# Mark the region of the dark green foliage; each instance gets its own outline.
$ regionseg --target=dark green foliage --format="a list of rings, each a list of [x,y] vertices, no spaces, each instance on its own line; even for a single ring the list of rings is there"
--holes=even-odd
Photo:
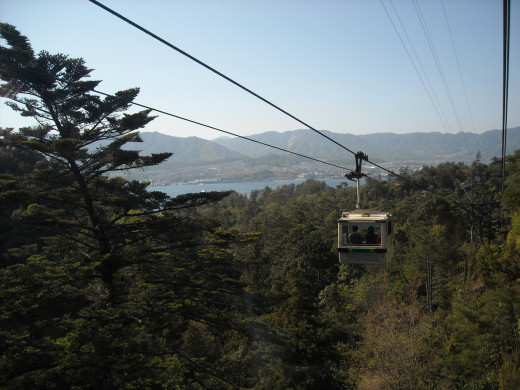
[[[444,164],[436,168],[426,167],[409,177],[441,195],[437,196],[400,179],[385,181],[370,180],[362,190],[362,203],[370,208],[391,211],[396,219],[396,256],[386,267],[338,266],[335,251],[336,220],[342,211],[355,208],[355,194],[352,188],[339,187],[334,190],[311,180],[299,186],[284,186],[276,190],[253,191],[249,199],[236,194],[217,206],[203,211],[235,227],[259,231],[261,235],[253,250],[244,254],[248,266],[242,278],[251,293],[250,298],[257,323],[266,325],[270,332],[258,331],[254,332],[252,355],[260,388],[332,388],[379,388],[402,389],[455,388],[507,388],[506,383],[517,383],[518,377],[504,367],[518,368],[518,306],[514,304],[518,287],[505,287],[518,282],[518,248],[514,236],[517,217],[512,218],[513,224],[507,242],[500,247],[482,243],[487,238],[500,243],[493,217],[497,214],[495,162],[487,166],[477,160],[471,167],[460,164]],[[476,203],[485,198],[493,200],[472,209],[467,206],[468,196]],[[481,180],[462,190],[478,174]],[[511,183],[518,173],[511,170],[507,183]],[[492,323],[493,316],[501,316],[501,321]],[[505,340],[515,340],[510,347]]]
[[[232,360],[223,345],[230,343],[243,346],[240,304],[239,266],[229,251],[221,248],[233,238],[225,236],[217,246],[211,239],[210,232],[218,228],[218,222],[188,214],[185,210],[221,200],[230,193],[190,194],[171,199],[163,193],[147,191],[147,184],[115,177],[114,172],[159,164],[172,154],[164,153],[141,156],[139,152],[122,147],[141,140],[137,131],[153,119],[147,110],[128,115],[123,113],[138,93],[138,89],[130,89],[102,99],[92,91],[100,82],[87,80],[90,73],[83,60],[42,52],[35,55],[27,40],[10,25],[0,24],[0,33],[6,45],[0,47],[0,76],[4,83],[1,87],[2,94],[12,99],[9,105],[23,115],[36,118],[38,126],[19,129],[2,129],[0,135],[1,156],[12,159],[0,176],[0,198],[2,203],[1,330],[0,383],[6,388],[107,388],[198,387],[227,388],[235,372],[223,368]],[[191,350],[186,336],[194,326],[207,327],[201,334],[215,345],[211,361]]]
[[[341,185],[334,189],[317,181],[252,192],[249,197],[233,193],[186,194],[172,199],[160,192],[148,192],[147,184],[116,177],[117,171],[153,166],[165,160],[170,153],[142,156],[128,145],[141,140],[137,131],[153,119],[148,111],[127,115],[123,113],[137,93],[135,88],[101,99],[92,91],[99,82],[87,80],[90,71],[82,60],[32,51],[27,39],[7,24],[0,24],[0,31],[7,45],[0,47],[2,92],[14,100],[10,105],[24,115],[38,118],[39,126],[15,130],[1,129],[0,144],[0,222],[2,226],[0,276],[0,384],[1,388],[170,389],[511,389],[520,387],[520,214],[518,210],[519,153],[508,156],[504,195],[505,219],[499,221],[500,162],[464,164],[448,163],[403,173],[419,185],[397,178],[368,180],[361,193],[364,207],[392,212],[395,219],[395,256],[387,266],[339,265],[336,252],[337,220],[342,211],[355,209],[355,189]]]
[[[506,187],[504,190],[504,206],[510,210],[515,211],[520,207],[520,155],[520,150],[516,150],[514,156],[506,156],[506,169],[509,174],[506,180]]]

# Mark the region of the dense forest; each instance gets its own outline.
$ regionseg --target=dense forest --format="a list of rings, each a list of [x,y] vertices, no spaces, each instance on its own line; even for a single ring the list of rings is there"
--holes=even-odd
[[[395,219],[395,256],[385,265],[340,265],[337,252],[337,221],[342,212],[356,208],[356,189],[346,184],[333,188],[314,180],[273,190],[268,187],[245,196],[232,192],[189,194],[171,198],[160,192],[148,192],[146,183],[122,179],[113,173],[158,165],[171,155],[166,153],[143,156],[122,146],[140,141],[138,130],[154,119],[149,110],[125,114],[139,89],[131,89],[100,98],[83,60],[46,52],[34,53],[28,40],[11,25],[1,23],[0,70],[2,96],[10,97],[11,108],[37,120],[40,125],[21,129],[0,128],[0,387],[8,389],[430,389],[520,389],[520,151],[507,157],[503,192],[500,160],[483,163],[477,153],[472,165],[450,162],[385,180],[370,177],[361,189],[361,203],[367,209],[390,211]]]

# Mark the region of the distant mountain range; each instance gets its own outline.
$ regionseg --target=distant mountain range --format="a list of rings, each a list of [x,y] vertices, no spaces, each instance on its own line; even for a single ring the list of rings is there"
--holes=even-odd
[[[324,131],[320,131],[337,142],[353,151],[364,151],[373,162],[396,161],[472,161],[480,150],[483,161],[501,155],[501,130],[492,130],[481,134],[477,134],[460,132],[455,134],[431,133],[414,133],[408,134],[380,133],[364,135],[341,134]],[[252,136],[249,138],[313,157],[345,158],[345,151],[324,137],[310,130],[297,130],[283,133],[268,132]],[[267,153],[266,147],[243,139],[223,137],[214,141],[231,150],[240,152],[251,157],[257,157]],[[520,127],[508,129],[508,150],[511,154],[515,148],[520,148]]]
[[[412,133],[408,134],[380,133],[364,135],[343,134],[326,131],[321,132],[342,145],[355,152],[362,151],[367,154],[370,160],[377,163],[388,163],[419,166],[424,165],[434,165],[449,161],[471,163],[479,151],[481,155],[481,161],[487,163],[493,158],[501,156],[501,130],[491,130],[480,134],[461,132],[453,134],[435,132],[431,133]],[[276,167],[289,167],[309,160],[240,138],[221,137],[211,141],[193,137],[184,138],[171,136],[156,132],[141,132],[143,143],[129,145],[130,148],[140,149],[145,154],[164,152],[174,152],[173,156],[160,166],[146,170],[143,175],[176,171],[192,178],[198,176],[189,170],[199,171],[199,176],[204,176],[203,170],[226,166],[228,170],[236,171],[236,164],[242,166],[242,171],[263,169],[272,171]],[[329,140],[310,130],[296,130],[281,133],[277,132],[267,132],[247,137],[254,140],[342,166],[352,166],[354,159],[352,155]],[[511,154],[520,147],[520,127],[508,129],[507,146],[507,153]],[[183,179],[176,176],[175,180]]]
[[[501,130],[492,130],[479,134],[462,132],[451,134],[435,132],[431,133],[412,133],[408,134],[380,133],[361,135],[344,134],[322,131],[322,133],[353,151],[364,151],[373,162],[395,161],[416,161],[420,162],[435,161],[441,162],[450,161],[472,162],[479,151],[484,162],[501,155]],[[253,159],[272,154],[291,156],[291,155],[263,145],[240,138],[221,137],[211,141],[193,137],[184,138],[171,136],[156,132],[141,132],[144,143],[138,146],[145,154],[169,151],[175,154],[171,157],[181,164],[190,164],[231,161],[238,159]],[[248,138],[315,158],[344,159],[351,158],[346,151],[320,135],[310,130],[296,130],[281,133],[275,132],[267,132],[250,136]],[[515,149],[520,148],[520,127],[508,129],[507,151],[510,155]]]

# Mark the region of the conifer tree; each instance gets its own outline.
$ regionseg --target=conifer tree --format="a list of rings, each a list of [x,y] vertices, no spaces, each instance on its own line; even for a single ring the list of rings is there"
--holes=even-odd
[[[1,290],[0,347],[3,353],[0,369],[0,383],[8,388],[112,388],[191,387],[190,383],[203,383],[212,388],[227,387],[225,375],[214,374],[223,354],[217,352],[210,363],[190,357],[183,334],[190,329],[190,323],[203,323],[227,330],[227,337],[233,337],[233,328],[222,311],[224,290],[230,297],[237,288],[233,275],[233,258],[224,264],[218,252],[202,253],[206,232],[219,224],[177,211],[220,200],[229,192],[182,195],[173,199],[160,192],[148,192],[147,184],[116,177],[117,172],[156,165],[171,157],[171,152],[141,156],[138,150],[130,150],[128,143],[142,142],[137,131],[154,119],[149,110],[125,114],[139,91],[136,87],[102,98],[94,92],[100,81],[90,80],[90,72],[83,60],[44,51],[36,54],[27,39],[14,26],[2,23],[0,27],[0,93],[9,100],[8,105],[23,116],[34,118],[38,125],[17,129],[0,129],[0,147],[3,151],[26,150],[43,156],[32,168],[0,172],[0,202],[4,207],[2,215],[16,231],[38,232],[17,242],[7,239],[0,267]],[[213,271],[230,276],[221,283]]]

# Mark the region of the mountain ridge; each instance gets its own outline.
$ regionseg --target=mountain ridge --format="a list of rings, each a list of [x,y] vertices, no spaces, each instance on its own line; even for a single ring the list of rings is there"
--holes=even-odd
[[[212,140],[207,140],[192,136],[188,137],[177,137],[158,132],[141,132],[142,143],[138,144],[132,143],[127,145],[127,149],[139,149],[142,154],[169,152],[174,153],[168,160],[157,166],[149,168],[141,172],[134,172],[127,174],[141,180],[149,180],[153,177],[153,182],[181,182],[203,180],[223,180],[280,179],[310,177],[316,178],[341,177],[344,171],[318,162],[268,147],[259,143],[267,144],[316,159],[352,169],[355,160],[349,152],[313,131],[301,130],[278,132],[272,131],[249,136],[255,143],[239,137],[222,137]],[[361,151],[368,155],[369,160],[392,169],[404,166],[415,168],[425,165],[437,165],[444,162],[460,162],[471,163],[479,152],[482,163],[487,163],[494,157],[501,157],[501,130],[491,130],[480,134],[463,132],[453,134],[436,132],[399,134],[395,133],[376,133],[364,135],[343,134],[322,130],[324,134],[354,152]],[[520,127],[508,129],[507,154],[511,154],[520,147]]]
[[[434,160],[440,158],[444,161],[450,161],[454,159],[465,162],[472,161],[476,154],[480,151],[483,160],[488,160],[493,157],[501,155],[501,130],[494,129],[480,134],[467,132],[449,133],[442,133],[438,132],[424,133],[417,132],[404,134],[390,133],[375,133],[364,135],[358,135],[338,133],[323,130],[321,132],[355,152],[360,150],[367,154],[377,161],[414,160]],[[295,130],[276,134],[272,137],[273,132],[256,134],[248,137],[252,139],[313,157],[345,158],[345,150],[316,133],[306,130]],[[212,140],[233,151],[241,151],[251,157],[256,157],[266,153],[261,150],[266,147],[243,139],[222,137]],[[520,146],[520,127],[508,129],[508,155]]]

